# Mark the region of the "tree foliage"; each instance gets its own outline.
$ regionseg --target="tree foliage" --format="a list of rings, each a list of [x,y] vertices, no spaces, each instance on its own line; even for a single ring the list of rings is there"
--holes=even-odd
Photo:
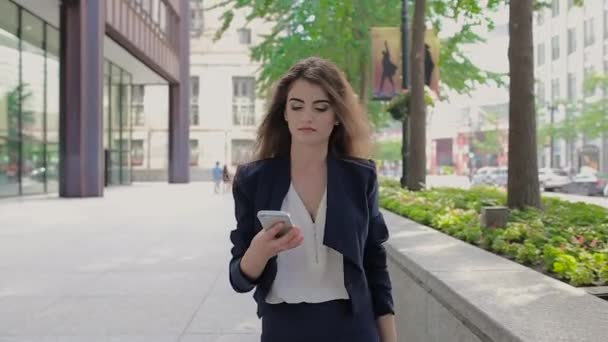
[[[379,160],[383,160],[398,161],[402,159],[401,152],[401,140],[391,140],[389,141],[377,141],[374,145],[374,149],[373,158]]]
[[[482,131],[484,132],[483,139],[473,135],[472,144],[475,149],[478,153],[485,154],[499,154],[503,149],[503,135],[499,127],[500,121],[500,114],[496,113],[489,113],[484,117],[488,124],[492,126],[492,129]]]
[[[563,139],[569,141],[576,139],[580,134],[592,139],[598,138],[608,131],[608,97],[604,96],[598,97],[586,97],[580,100],[574,101],[570,101],[564,100],[556,101],[555,106],[565,108],[566,114],[564,119],[558,122],[548,122],[541,126],[539,132],[540,140],[548,140],[551,136],[556,139]],[[596,93],[597,92],[606,92],[608,89],[608,75],[604,74],[597,74],[586,80],[584,86],[586,92]],[[544,116],[549,114],[545,111]]]
[[[371,97],[370,76],[372,58],[370,28],[378,26],[388,26],[399,27],[401,22],[401,0],[359,0],[347,1],[325,0],[306,1],[282,0],[225,0],[218,5],[223,8],[222,25],[215,35],[218,39],[232,25],[236,10],[245,10],[248,22],[257,19],[273,23],[272,31],[264,37],[261,43],[251,48],[251,58],[262,65],[258,81],[258,90],[263,93],[292,65],[300,59],[313,55],[330,59],[343,69],[346,75],[363,102],[367,105],[372,120],[377,127],[381,127],[388,119],[381,106],[367,100]],[[484,41],[473,29],[480,27],[494,27],[490,14],[501,6],[505,0],[488,0],[484,6],[479,1],[461,0],[428,0],[427,20],[440,31],[445,20],[454,20],[463,24],[460,30],[451,36],[443,39],[439,65],[443,86],[459,93],[470,93],[476,85],[489,83],[504,84],[502,75],[479,69],[462,51],[463,45]]]

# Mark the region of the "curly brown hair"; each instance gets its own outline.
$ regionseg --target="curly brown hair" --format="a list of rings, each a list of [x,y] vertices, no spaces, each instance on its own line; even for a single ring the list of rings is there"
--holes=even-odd
[[[351,86],[342,72],[333,62],[317,57],[309,57],[294,64],[284,76],[279,80],[274,89],[266,115],[257,132],[257,140],[254,159],[258,160],[289,155],[291,146],[291,135],[287,123],[284,118],[288,93],[296,80],[302,79],[321,87],[326,93],[340,125],[335,126],[330,136],[329,149],[341,157],[369,158],[371,149],[371,128],[368,118],[360,104]]]

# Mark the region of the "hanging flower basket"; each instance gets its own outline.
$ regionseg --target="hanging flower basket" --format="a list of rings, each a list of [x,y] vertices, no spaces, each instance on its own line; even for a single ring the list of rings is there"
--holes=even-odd
[[[404,90],[403,92],[393,97],[393,99],[387,104],[386,111],[390,113],[393,119],[399,121],[403,120],[408,114],[407,113],[410,97],[410,90]],[[425,86],[425,95],[424,93],[425,101],[426,106],[434,106],[434,99],[432,91],[428,86]]]

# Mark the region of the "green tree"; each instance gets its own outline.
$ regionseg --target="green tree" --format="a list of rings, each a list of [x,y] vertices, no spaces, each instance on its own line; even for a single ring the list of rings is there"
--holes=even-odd
[[[399,27],[401,0],[362,0],[344,1],[326,0],[304,1],[282,0],[225,0],[218,5],[224,9],[222,16],[223,24],[216,34],[217,39],[232,25],[235,10],[244,9],[248,12],[247,20],[260,19],[274,23],[271,33],[264,36],[262,42],[251,49],[251,58],[262,64],[261,72],[258,80],[258,90],[263,93],[296,61],[314,54],[331,60],[343,69],[370,115],[372,121],[376,127],[382,127],[388,120],[388,116],[383,109],[383,105],[370,101],[371,42],[370,29],[375,26],[390,26]],[[491,82],[502,84],[502,75],[484,71],[474,65],[461,49],[466,44],[482,41],[481,37],[474,33],[474,28],[494,25],[488,14],[501,6],[503,0],[488,0],[485,6],[473,1],[429,0],[428,5],[427,17],[438,30],[445,19],[458,20],[464,23],[463,27],[453,35],[443,40],[439,65],[443,85],[460,93],[469,93],[475,85]]]
[[[595,74],[584,82],[585,91],[592,92],[599,90],[603,91],[603,96],[598,99],[584,98],[580,100],[571,101],[565,100],[559,100],[554,103],[555,108],[564,108],[566,113],[564,120],[551,122],[545,118],[549,114],[550,108],[543,108],[539,118],[543,118],[544,124],[540,125],[538,132],[538,147],[541,148],[548,145],[552,137],[555,140],[562,139],[571,144],[582,135],[591,139],[602,138],[608,133],[608,98],[606,96],[608,89],[608,75],[602,74]]]
[[[26,126],[30,124],[34,123],[34,114],[32,111],[24,110],[22,105],[33,95],[27,84],[25,84],[16,86],[5,94],[7,100],[8,140],[8,150],[15,156],[11,156],[11,160],[18,159],[16,154],[19,148],[21,136],[20,131],[19,118],[21,117],[22,126]]]
[[[401,160],[401,140],[394,140],[392,141],[376,141],[374,144],[374,149],[373,158],[377,160],[385,160],[396,161]]]
[[[502,133],[499,128],[500,118],[500,114],[496,113],[488,113],[485,117],[485,119],[489,125],[493,126],[493,128],[489,130],[484,130],[484,136],[482,140],[474,136],[472,141],[472,145],[478,153],[487,154],[498,154],[502,151],[503,147],[503,142]]]

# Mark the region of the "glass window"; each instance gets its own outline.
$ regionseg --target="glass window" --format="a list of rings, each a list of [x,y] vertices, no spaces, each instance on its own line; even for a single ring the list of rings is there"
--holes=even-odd
[[[109,175],[109,184],[115,185],[120,183],[121,171],[121,153],[122,149],[121,130],[120,124],[122,111],[121,100],[122,95],[121,90],[121,84],[122,80],[121,69],[114,64],[110,64],[110,95],[109,99],[110,103],[109,137],[108,135],[109,147],[109,163],[108,167]]]
[[[572,101],[576,99],[576,75],[573,73],[569,73],[568,76],[568,101]]]
[[[542,8],[537,11],[537,23],[539,26],[543,25],[545,21],[544,14],[544,9]]]
[[[199,162],[199,141],[197,140],[190,140],[190,166],[198,166]]]
[[[251,30],[248,28],[239,28],[238,31],[239,43],[242,44],[247,45],[251,44]]]
[[[199,107],[198,104],[192,104],[190,107],[190,125],[193,126],[198,126],[200,123],[199,111]]]
[[[191,76],[190,78],[190,82],[191,94],[190,92],[191,99],[191,103],[198,103],[199,93],[199,80],[200,80],[199,76]]]
[[[537,45],[537,65],[540,66],[544,65],[545,61],[545,44],[543,43],[541,43]]]
[[[190,30],[191,36],[196,37],[200,36],[204,29],[204,20],[203,7],[202,0],[190,0]]]
[[[572,28],[568,29],[568,54],[571,54],[576,51],[577,46],[576,41],[576,28]]]
[[[151,12],[152,20],[156,23],[158,24],[159,22],[159,4],[160,0],[151,0]]]
[[[0,13],[2,13],[0,16],[0,26],[4,32],[11,33],[15,36],[17,36],[18,28],[18,7],[9,1],[0,1]]]
[[[131,141],[131,161],[133,166],[142,166],[144,161],[144,141],[140,139],[136,139]]]
[[[45,53],[43,49],[44,33],[44,25],[42,21],[26,11],[22,11],[22,35],[21,74],[22,78],[21,93],[21,150],[22,156],[21,171],[22,193],[27,194],[43,193],[46,180],[45,157],[45,128],[44,124],[45,102]]]
[[[545,82],[539,81],[537,85],[537,96],[539,105],[544,106],[545,100],[545,88],[544,83]]]
[[[143,11],[151,15],[152,11],[151,10],[151,0],[140,0]]]
[[[607,39],[608,37],[608,9],[604,9],[603,14],[603,21],[604,35],[604,39]]]
[[[167,8],[165,4],[161,1],[159,5],[159,24],[161,29],[164,34],[167,34],[168,30],[167,25]]]
[[[254,92],[255,80],[253,77],[233,77],[233,124],[238,125],[251,126],[255,124],[255,96]]]
[[[17,70],[19,69],[19,42],[17,37],[18,9],[13,3],[6,1],[0,1],[0,36],[2,40],[0,47],[0,91],[0,197],[7,196],[14,196],[19,194],[19,177],[18,172],[19,150],[19,82]]]
[[[46,82],[46,88],[47,144],[46,163],[47,173],[47,192],[58,192],[59,158],[59,68],[59,31],[47,25],[47,35]]]
[[[559,15],[560,11],[560,1],[562,0],[553,0],[552,5],[552,16],[555,17]]]
[[[133,126],[143,126],[145,123],[144,99],[145,93],[145,85],[132,85],[132,99],[131,97],[132,104],[132,116]]]
[[[232,165],[239,165],[250,161],[254,146],[254,141],[252,140],[236,139],[231,141],[231,149]]]
[[[560,55],[559,36],[553,36],[551,41],[552,49],[552,60],[556,60],[559,59]]]
[[[110,125],[111,127],[110,120],[110,70],[111,70],[109,61],[104,61],[104,76],[103,83],[104,81],[103,100],[103,143],[104,149],[109,149]]]
[[[551,94],[551,98],[552,102],[554,102],[560,98],[560,83],[558,78],[552,80]]]
[[[592,45],[595,43],[594,27],[594,18],[589,18],[584,21],[584,36],[585,47]]]
[[[199,84],[199,76],[190,76],[190,104],[191,102],[190,111],[190,126],[197,126],[200,124],[199,109],[198,100],[199,102],[199,93],[200,89]]]
[[[121,121],[121,139],[120,137],[121,145],[121,175],[120,179],[122,184],[131,184],[131,163],[130,152],[131,148],[130,144],[132,136],[131,121],[131,90],[132,76],[128,72],[124,71],[122,73],[121,94],[121,106],[122,110]]]
[[[590,87],[588,83],[591,80],[595,73],[595,69],[593,66],[589,66],[584,68],[584,83],[583,88],[584,86],[584,92],[586,96],[593,96],[595,93],[595,89],[594,87]]]

